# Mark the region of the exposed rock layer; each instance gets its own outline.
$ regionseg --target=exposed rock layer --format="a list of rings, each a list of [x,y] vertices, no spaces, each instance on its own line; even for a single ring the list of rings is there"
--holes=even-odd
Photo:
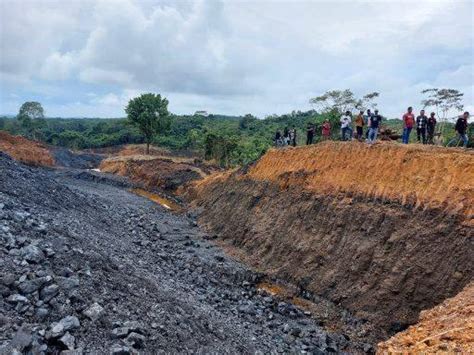
[[[468,178],[474,173],[474,155],[456,150],[414,147],[407,148],[391,144],[368,147],[363,145],[329,143],[308,148],[272,150],[253,166],[237,172],[218,175],[197,183],[187,196],[194,198],[201,213],[201,222],[218,234],[234,253],[259,270],[295,283],[306,289],[340,303],[360,317],[368,319],[393,332],[415,322],[421,310],[430,308],[458,292],[472,279],[474,259],[473,229],[471,219],[473,180]]]

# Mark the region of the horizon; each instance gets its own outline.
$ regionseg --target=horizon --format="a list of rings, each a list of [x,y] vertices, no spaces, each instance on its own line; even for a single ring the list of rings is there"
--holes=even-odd
[[[457,89],[464,93],[464,110],[474,112],[473,31],[472,1],[391,1],[362,2],[324,1],[291,3],[283,1],[225,2],[151,0],[81,1],[64,2],[58,1],[0,0],[1,11],[0,18],[0,112],[4,115],[15,115],[24,101],[39,101],[44,108],[46,116],[54,118],[122,118],[128,100],[145,92],[159,93],[170,100],[170,113],[191,115],[196,111],[203,110],[229,116],[240,116],[250,113],[259,118],[313,109],[309,99],[334,89],[351,89],[359,97],[374,90],[380,92],[378,103],[381,115],[399,119],[409,105],[417,112],[421,107],[421,90],[434,87]]]

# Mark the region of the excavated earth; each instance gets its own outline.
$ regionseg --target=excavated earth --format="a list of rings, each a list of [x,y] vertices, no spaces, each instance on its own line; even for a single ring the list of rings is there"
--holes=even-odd
[[[17,160],[29,165],[36,166],[52,166],[56,163],[53,156],[45,145],[39,142],[29,140],[20,136],[14,136],[4,131],[0,131],[0,150],[8,154]]]
[[[210,236],[200,230],[193,215],[173,214],[151,201],[131,193],[125,179],[71,171],[34,168],[23,165],[0,152],[0,354],[60,354],[203,353],[281,353],[373,352],[373,342],[364,342],[359,335],[368,333],[367,325],[343,311],[338,316],[350,331],[345,333],[323,329],[323,322],[303,308],[284,301],[260,284],[263,276],[228,257],[209,240]],[[321,302],[328,312],[338,305]],[[460,270],[459,284],[463,281],[468,270]]]
[[[432,309],[421,312],[419,323],[409,327],[406,331],[399,333],[386,342],[379,344],[378,351],[383,354],[388,353],[394,354],[399,353],[413,353],[426,354],[447,353],[474,354],[474,283],[470,283],[464,290],[454,297],[447,300]]]
[[[418,321],[420,311],[428,309],[457,294],[472,280],[474,260],[473,218],[474,206],[474,154],[469,151],[386,143],[369,146],[364,144],[328,142],[309,147],[291,148],[270,151],[253,165],[236,171],[217,174],[197,183],[186,193],[200,217],[198,221],[217,237],[218,243],[232,255],[261,272],[296,286],[300,296],[310,301],[320,296],[346,309],[360,321],[375,325],[374,337],[380,341]]]
[[[130,178],[134,182],[152,190],[158,189],[163,191],[174,192],[185,185],[193,181],[202,179],[217,170],[217,168],[205,164],[197,159],[182,157],[176,157],[161,155],[144,155],[130,154],[135,151],[126,147],[118,156],[114,156],[102,161],[100,165],[100,171]]]

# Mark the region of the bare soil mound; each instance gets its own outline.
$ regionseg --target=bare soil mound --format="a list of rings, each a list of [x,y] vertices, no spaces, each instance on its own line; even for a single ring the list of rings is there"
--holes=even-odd
[[[33,141],[20,136],[14,136],[9,134],[4,131],[0,131],[0,150],[6,153],[15,159],[29,165],[36,166],[53,166],[55,163],[54,158],[45,145],[39,142]]]
[[[202,179],[215,170],[215,169],[202,163],[195,159],[179,157],[158,156],[148,155],[124,155],[106,159],[101,163],[100,168],[101,172],[111,173],[128,177],[134,182],[139,183],[149,189],[159,189],[167,191],[174,191],[192,181]]]
[[[472,283],[456,296],[445,301],[441,304],[429,310],[421,312],[419,323],[398,334],[386,342],[379,344],[378,349],[380,353],[389,353],[393,354],[398,353],[424,353],[422,354],[446,352],[449,353],[474,354],[474,283]]]
[[[219,236],[220,242],[228,247],[229,251],[258,270],[298,285],[302,291],[309,291],[341,305],[359,317],[375,323],[390,334],[399,331],[416,322],[420,311],[432,307],[457,293],[472,280],[474,259],[472,212],[473,205],[474,155],[469,152],[430,147],[379,144],[371,146],[355,143],[327,143],[308,147],[271,150],[254,165],[241,170],[213,176],[198,182],[188,194],[200,213],[200,222]]]

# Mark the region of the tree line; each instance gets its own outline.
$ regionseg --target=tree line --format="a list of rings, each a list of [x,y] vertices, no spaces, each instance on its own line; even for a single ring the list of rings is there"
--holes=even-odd
[[[303,144],[308,123],[314,125],[317,133],[325,119],[330,120],[335,140],[339,135],[339,118],[343,112],[377,107],[378,92],[371,92],[359,98],[350,90],[332,90],[310,100],[316,109],[305,111],[296,111],[281,115],[270,115],[263,119],[259,119],[250,114],[238,116],[210,115],[206,117],[198,115],[174,115],[168,111],[168,100],[160,95],[150,93],[131,99],[125,109],[126,118],[104,119],[95,118],[81,119],[45,118],[44,111],[39,102],[27,102],[22,105],[16,118],[0,117],[0,128],[15,134],[19,134],[54,145],[75,149],[91,149],[126,144],[146,144],[148,149],[150,143],[176,150],[190,150],[206,159],[212,159],[224,166],[231,166],[249,163],[257,159],[271,147],[275,132],[286,127],[295,127],[298,133],[297,138],[298,144]],[[435,111],[443,124],[444,134],[447,139],[454,135],[452,131],[452,123],[448,121],[449,114],[454,110],[462,110],[462,93],[452,89],[430,89],[422,91],[426,98],[420,103],[423,108],[429,108]],[[397,118],[384,122],[389,128],[397,129],[400,122]],[[316,143],[322,137],[316,136]]]

